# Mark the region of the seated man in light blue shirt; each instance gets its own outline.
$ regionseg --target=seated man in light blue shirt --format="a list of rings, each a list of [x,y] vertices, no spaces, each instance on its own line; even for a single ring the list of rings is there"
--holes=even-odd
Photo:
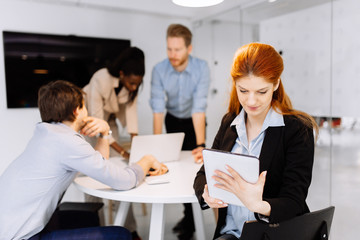
[[[107,160],[109,156],[109,138],[110,128],[106,121],[88,116],[83,97],[84,91],[69,82],[61,81],[52,82],[40,88],[38,102],[42,122],[37,124],[33,135],[23,153],[13,161],[0,177],[0,239],[16,240],[21,239],[53,239],[110,239],[131,240],[131,235],[126,229],[119,227],[101,227],[67,230],[60,230],[46,233],[42,231],[54,212],[63,194],[76,176],[77,172],[81,172],[118,190],[127,190],[135,187],[143,181],[146,173],[152,168],[159,172],[166,171],[166,167],[151,156],[145,156],[135,164],[122,168]],[[91,137],[99,135],[95,149],[87,142],[81,134]]]
[[[188,28],[179,24],[173,24],[168,27],[167,34],[167,50],[168,58],[157,64],[152,71],[151,90],[151,97],[150,102],[153,112],[153,128],[154,134],[161,134],[164,120],[164,113],[166,110],[165,123],[167,133],[180,132],[185,132],[185,137],[182,150],[192,150],[196,162],[202,163],[201,151],[205,146],[205,112],[207,105],[207,97],[210,81],[208,64],[203,60],[190,56],[192,49],[191,41],[192,35]],[[185,204],[185,216],[173,230],[179,233],[179,239],[191,239],[194,231],[194,227],[191,204]]]

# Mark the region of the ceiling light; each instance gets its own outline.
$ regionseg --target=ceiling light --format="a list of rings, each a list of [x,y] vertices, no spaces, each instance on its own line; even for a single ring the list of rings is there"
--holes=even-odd
[[[278,0],[268,0],[269,3],[276,2]]]
[[[221,3],[225,0],[172,0],[173,3],[179,5],[179,6],[190,7],[206,7],[216,5]]]

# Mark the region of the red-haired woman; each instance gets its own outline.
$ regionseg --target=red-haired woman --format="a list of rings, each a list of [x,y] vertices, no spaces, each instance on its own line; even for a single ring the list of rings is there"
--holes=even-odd
[[[195,179],[194,188],[202,208],[219,208],[219,215],[214,238],[218,240],[229,239],[238,239],[241,235],[243,225],[245,221],[254,220],[276,223],[309,212],[308,206],[305,201],[311,181],[314,153],[314,131],[318,133],[318,126],[311,116],[303,112],[293,109],[290,99],[285,92],[281,79],[281,74],[283,70],[283,60],[279,53],[270,45],[258,43],[252,43],[242,47],[236,52],[231,71],[233,81],[228,112],[223,118],[212,148],[259,157],[261,174],[256,184],[251,184],[244,181],[238,173],[228,166],[228,174],[217,170],[213,177],[218,182],[217,187],[233,193],[244,203],[245,207],[235,206],[209,196],[206,181],[204,167],[199,170]]]

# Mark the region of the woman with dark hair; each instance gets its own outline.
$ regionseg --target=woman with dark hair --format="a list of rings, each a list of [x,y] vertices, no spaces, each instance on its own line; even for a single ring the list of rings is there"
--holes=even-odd
[[[144,55],[143,51],[136,47],[129,47],[123,51],[115,60],[106,67],[95,72],[90,81],[83,89],[86,94],[85,99],[86,106],[90,116],[96,117],[107,121],[112,131],[109,141],[110,147],[110,157],[118,156],[119,154],[126,159],[129,159],[129,154],[124,147],[119,144],[119,129],[115,119],[118,119],[122,126],[126,128],[131,137],[138,135],[137,97],[140,85],[142,84],[145,71]],[[130,208],[128,214],[125,224],[125,227],[131,231],[133,235],[133,239],[140,239],[136,232],[136,222],[133,213],[132,208]],[[96,197],[86,195],[86,201],[90,202],[99,201]],[[96,143],[96,138],[86,138],[94,147]],[[101,221],[103,222],[103,212],[100,212]],[[118,209],[118,202],[114,207]],[[112,205],[112,201],[109,201],[109,205]]]
[[[127,160],[130,154],[119,144],[119,137],[118,128],[115,120],[118,119],[123,127],[127,126],[127,130],[131,137],[137,135],[138,131],[137,102],[137,95],[145,73],[144,55],[143,51],[135,47],[129,47],[122,52],[115,61],[110,64],[107,68],[103,68],[94,73],[88,85],[83,88],[86,93],[86,105],[88,109],[89,115],[108,121],[114,135],[110,140],[110,146],[117,152]],[[111,151],[111,156],[117,155],[114,151]]]
[[[236,52],[231,71],[232,81],[232,87],[228,111],[223,118],[212,148],[237,153],[250,155],[258,157],[260,162],[260,175],[257,183],[253,184],[247,182],[234,170],[230,166],[226,166],[228,172],[216,171],[212,177],[218,182],[215,186],[235,194],[246,207],[241,207],[225,203],[220,199],[215,199],[209,196],[205,175],[204,166],[198,172],[193,185],[200,204],[203,209],[211,207],[219,210],[219,215],[215,232],[214,239],[220,240],[240,238],[244,222],[254,220],[277,223],[305,213],[310,211],[305,201],[311,181],[314,153],[314,131],[318,133],[318,126],[312,117],[305,113],[292,108],[292,104],[284,89],[281,79],[281,74],[284,68],[282,58],[272,46],[259,43],[252,43],[242,47]]]

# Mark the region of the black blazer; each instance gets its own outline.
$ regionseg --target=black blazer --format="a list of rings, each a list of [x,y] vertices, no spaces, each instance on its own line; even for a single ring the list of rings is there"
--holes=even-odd
[[[305,201],[311,181],[314,155],[314,141],[313,130],[307,127],[297,118],[293,116],[284,116],[284,120],[285,126],[279,127],[269,127],[266,132],[259,158],[260,164],[260,173],[267,170],[267,175],[263,195],[263,199],[271,205],[270,223],[277,223],[305,213],[310,211]],[[228,113],[223,118],[219,129],[214,141],[212,148],[221,150],[230,151],[234,145],[237,137],[236,128],[229,126],[237,115]],[[196,175],[194,183],[194,190],[202,209],[209,208],[202,197],[204,186],[206,182],[204,167],[203,165]],[[218,237],[221,229],[224,226],[227,213],[227,208],[220,208],[218,220],[214,238]],[[254,217],[258,218],[257,213]]]

